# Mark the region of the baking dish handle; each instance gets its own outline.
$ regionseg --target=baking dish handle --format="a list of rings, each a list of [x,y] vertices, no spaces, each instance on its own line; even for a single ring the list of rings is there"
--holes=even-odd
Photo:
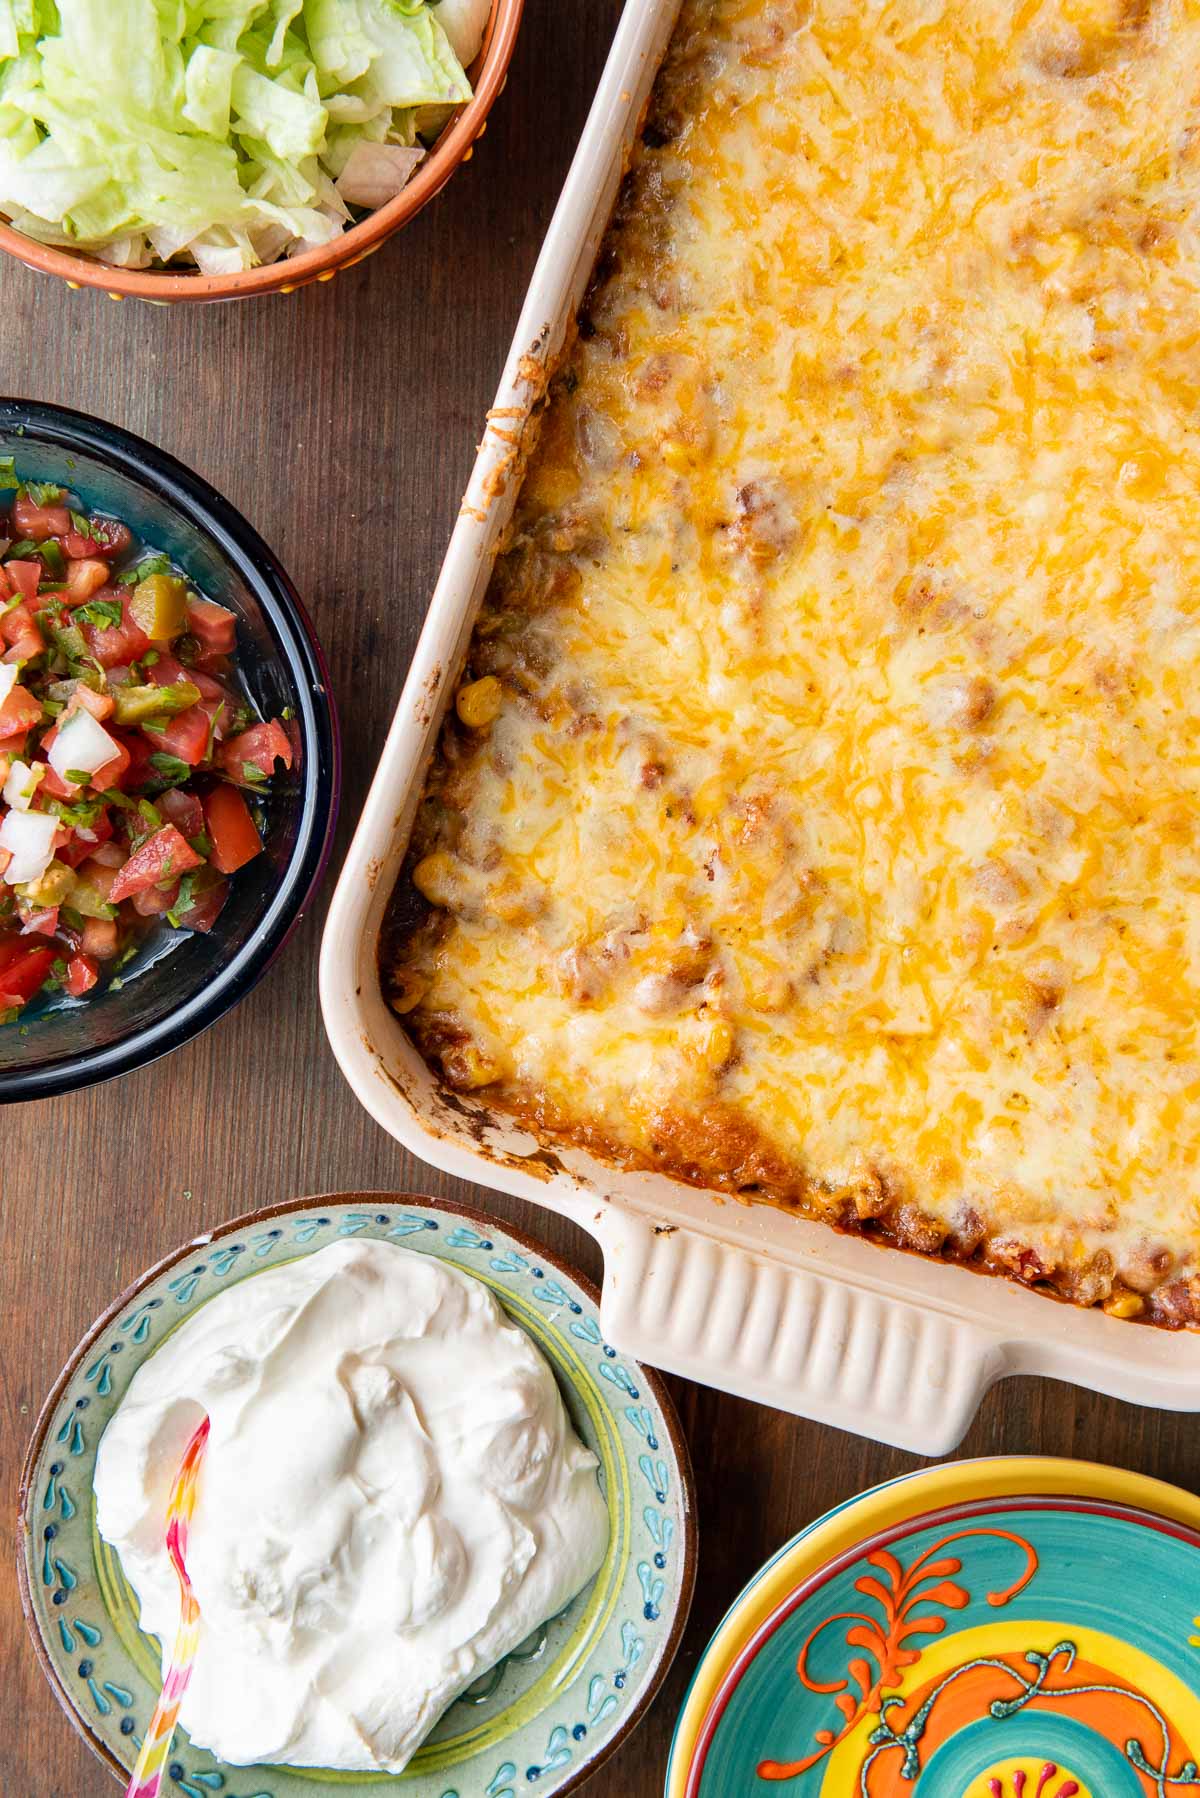
[[[958,1445],[988,1387],[1006,1371],[1002,1342],[969,1322],[833,1275],[785,1265],[691,1228],[655,1223],[612,1201],[588,1226],[600,1239],[606,1256],[601,1323],[610,1347],[661,1368],[766,1404],[927,1456],[945,1455]]]

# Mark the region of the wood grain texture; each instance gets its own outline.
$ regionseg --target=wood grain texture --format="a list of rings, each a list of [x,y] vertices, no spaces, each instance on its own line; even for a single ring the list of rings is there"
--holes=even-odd
[[[0,269],[0,388],[10,394],[73,403],[151,437],[216,483],[275,546],[308,602],[332,663],[345,734],[347,777],[335,869],[369,781],[436,575],[520,303],[618,14],[618,0],[531,0],[510,81],[473,160],[407,232],[356,270],[290,297],[171,312],[69,291],[9,263]],[[446,1179],[402,1152],[356,1104],[327,1051],[316,1000],[316,960],[322,903],[252,997],[199,1041],[127,1081],[64,1100],[0,1110],[0,1484],[8,1522],[0,1571],[0,1791],[8,1798],[100,1798],[116,1789],[61,1717],[24,1638],[12,1570],[12,1521],[20,1456],[45,1390],[84,1327],[138,1271],[192,1233],[258,1203],[342,1188],[416,1189],[481,1204],[536,1234],[598,1278],[598,1256],[589,1239],[541,1210]],[[808,1519],[858,1490],[918,1464],[913,1458],[678,1382],[674,1385],[695,1461],[702,1533],[700,1577],[691,1625],[674,1670],[642,1730],[587,1788],[598,1798],[653,1798],[660,1793],[673,1722],[699,1652],[729,1601],[764,1558]],[[991,1394],[962,1453],[1037,1452],[1098,1457],[1188,1485],[1198,1474],[1193,1420],[1145,1411],[1044,1382],[1019,1381]]]

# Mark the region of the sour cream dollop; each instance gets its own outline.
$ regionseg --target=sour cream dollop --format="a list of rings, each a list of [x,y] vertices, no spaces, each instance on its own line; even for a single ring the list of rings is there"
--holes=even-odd
[[[98,1528],[117,1553],[140,1602],[142,1626],[170,1649],[178,1617],[178,1587],[162,1542],[170,1486],[202,1406],[211,1428],[187,1563],[202,1613],[201,1639],[179,1721],[195,1742],[234,1764],[270,1763],[398,1773],[454,1697],[574,1597],[599,1569],[610,1527],[593,1456],[574,1435],[548,1362],[481,1284],[446,1263],[384,1241],[345,1241],[232,1287],[198,1311],[141,1366],[99,1445],[95,1482]]]

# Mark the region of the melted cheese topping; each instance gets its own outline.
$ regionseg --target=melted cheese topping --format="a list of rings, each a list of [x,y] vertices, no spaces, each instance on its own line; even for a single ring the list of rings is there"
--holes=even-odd
[[[952,1246],[1129,1315],[1157,1287],[1156,1315],[1185,1322],[1198,1221],[1200,474],[1199,3],[1162,0],[687,0],[585,326],[557,382],[458,700],[419,832],[413,879],[439,910],[403,947],[397,1001],[452,1081],[630,1158],[888,1226],[917,1247]]]

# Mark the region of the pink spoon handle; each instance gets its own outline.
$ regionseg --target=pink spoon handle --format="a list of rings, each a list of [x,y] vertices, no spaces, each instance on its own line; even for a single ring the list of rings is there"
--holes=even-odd
[[[172,1487],[167,1512],[166,1547],[178,1578],[180,1590],[180,1615],[169,1669],[125,1794],[127,1798],[158,1798],[179,1711],[189,1681],[199,1637],[200,1611],[186,1569],[188,1529],[195,1507],[198,1479],[210,1429],[210,1419],[205,1416],[190,1438]]]

